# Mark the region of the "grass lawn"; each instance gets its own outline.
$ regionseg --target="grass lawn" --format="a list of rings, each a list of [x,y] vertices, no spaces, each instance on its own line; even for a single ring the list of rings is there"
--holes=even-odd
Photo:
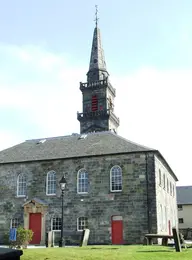
[[[27,249],[23,250],[23,256],[21,256],[21,260],[50,260],[54,259],[63,260],[106,260],[151,260],[173,260],[171,259],[192,260],[192,249],[185,249],[180,253],[175,251],[175,249],[169,247],[155,246],[140,246],[95,246],[81,247],[83,248],[77,247],[57,248],[31,249]]]

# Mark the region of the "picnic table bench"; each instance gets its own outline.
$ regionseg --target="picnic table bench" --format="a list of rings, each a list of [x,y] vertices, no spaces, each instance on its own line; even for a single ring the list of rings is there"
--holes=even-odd
[[[168,244],[168,239],[173,239],[173,236],[172,235],[162,234],[145,234],[144,240],[144,244],[147,245],[152,245],[153,243],[153,239],[156,238],[162,238],[162,244],[163,246],[167,246]]]

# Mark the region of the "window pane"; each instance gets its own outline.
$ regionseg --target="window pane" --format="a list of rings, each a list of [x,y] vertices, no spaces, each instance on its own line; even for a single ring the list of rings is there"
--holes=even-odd
[[[19,219],[17,218],[13,218],[11,221],[11,228],[18,228],[20,223],[19,224]]]
[[[79,217],[77,221],[78,221],[78,231],[82,231],[87,228],[88,228],[88,218],[86,217]]]
[[[179,224],[184,223],[184,219],[183,218],[179,218],[179,223],[181,223]]]
[[[47,194],[49,195],[56,194],[56,176],[55,172],[49,172],[47,175]]]
[[[53,218],[52,221],[52,230],[56,230],[60,231],[61,229],[61,218]]]
[[[122,189],[122,172],[121,167],[117,166],[113,166],[115,167],[112,167],[110,176],[111,180],[111,191],[121,191]]]
[[[19,174],[17,181],[17,195],[20,196],[25,196],[26,194],[26,176],[23,174]]]
[[[78,192],[81,193],[87,193],[88,191],[88,174],[85,169],[81,169],[78,173],[78,177],[77,182],[78,180],[77,188],[78,186]]]

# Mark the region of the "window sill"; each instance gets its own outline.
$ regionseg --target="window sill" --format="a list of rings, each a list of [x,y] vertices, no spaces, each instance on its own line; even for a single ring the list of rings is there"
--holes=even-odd
[[[55,194],[46,194],[46,196],[52,196],[52,197],[57,195]]]
[[[112,190],[114,191],[110,190],[111,193],[119,193],[123,191],[121,190]]]
[[[26,198],[28,196],[24,195],[17,195],[16,198]]]

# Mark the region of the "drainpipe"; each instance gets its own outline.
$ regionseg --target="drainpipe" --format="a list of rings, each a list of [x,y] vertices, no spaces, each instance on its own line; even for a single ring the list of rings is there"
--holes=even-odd
[[[145,154],[146,166],[146,183],[147,199],[147,214],[148,230],[149,235],[151,232],[151,225],[150,221],[151,223],[150,212],[150,206],[149,191],[149,186],[148,171],[148,153]]]

